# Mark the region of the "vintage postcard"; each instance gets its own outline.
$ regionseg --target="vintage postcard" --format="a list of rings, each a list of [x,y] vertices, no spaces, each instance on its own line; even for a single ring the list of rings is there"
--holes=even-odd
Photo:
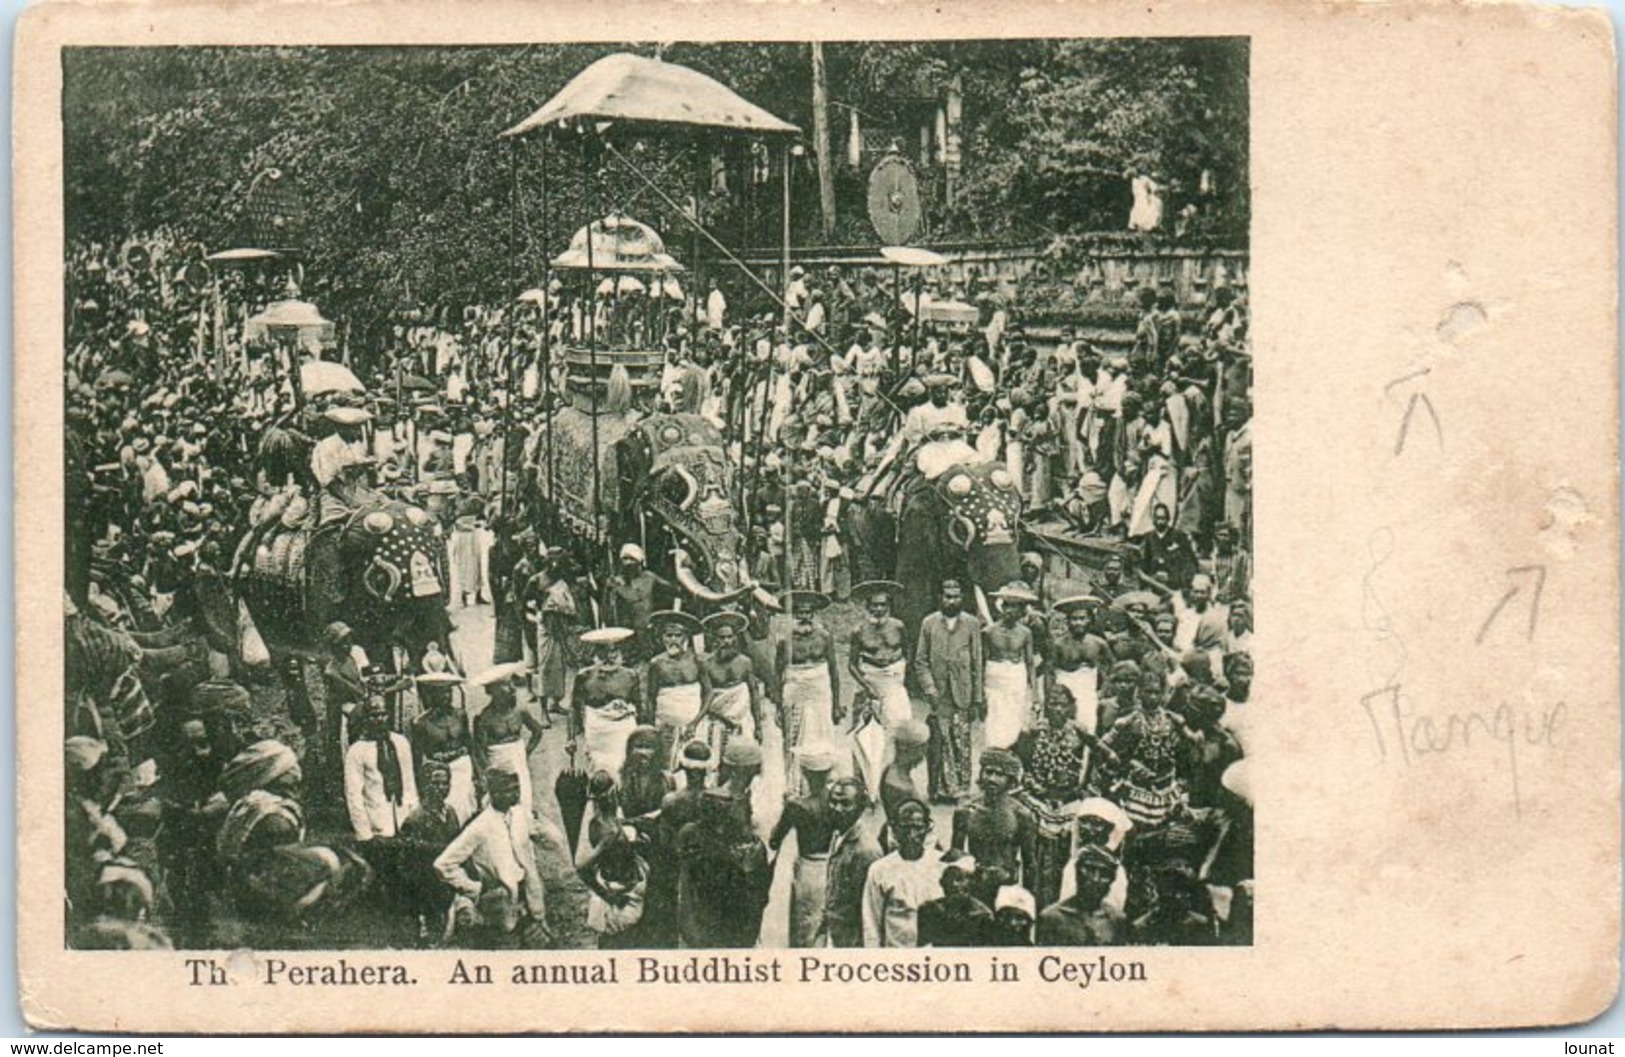
[[[1576,1023],[1608,1007],[1620,979],[1616,74],[1611,25],[1597,11],[1445,4],[647,4],[217,3],[41,3],[19,22],[15,91],[21,1004],[35,1028],[149,1032],[1060,1031],[1468,1028]]]

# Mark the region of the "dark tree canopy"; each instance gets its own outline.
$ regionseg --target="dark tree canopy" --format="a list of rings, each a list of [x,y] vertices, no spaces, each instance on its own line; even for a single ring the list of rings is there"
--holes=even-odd
[[[587,214],[586,169],[575,150],[553,151],[547,176],[554,209],[543,225],[539,152],[521,143],[516,167],[498,133],[531,112],[589,62],[619,49],[655,53],[652,44],[447,48],[170,48],[72,49],[65,53],[64,124],[68,237],[114,241],[165,225],[219,248],[263,237],[251,188],[274,169],[303,216],[296,237],[307,262],[307,289],[326,309],[360,324],[399,305],[489,302],[536,279],[544,253],[558,251]],[[942,165],[919,161],[929,241],[992,239],[1027,242],[1124,227],[1127,168],[1154,173],[1174,205],[1201,196],[1204,238],[1244,246],[1248,220],[1248,50],[1244,40],[1193,38],[834,44],[826,46],[838,219],[834,243],[863,246],[875,242],[864,211],[864,182],[874,154],[894,135],[911,158],[920,152],[916,132],[952,81],[963,93],[962,164],[949,205]],[[663,58],[693,66],[810,133],[812,127],[810,50],[802,44],[676,44],[663,47]],[[707,219],[731,244],[766,246],[778,241],[777,180],[704,203]],[[593,206],[626,208],[683,247],[689,241],[668,204],[606,167]],[[640,159],[679,200],[693,190],[716,144],[673,141],[650,145]],[[813,160],[802,156],[794,169],[796,243],[821,241]],[[852,106],[866,129],[865,160],[857,171],[841,163]],[[517,181],[521,210],[508,208]]]

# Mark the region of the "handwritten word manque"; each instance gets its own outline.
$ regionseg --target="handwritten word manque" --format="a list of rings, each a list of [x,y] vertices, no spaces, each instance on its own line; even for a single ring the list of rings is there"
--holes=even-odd
[[[1391,684],[1363,695],[1360,702],[1370,723],[1378,755],[1385,761],[1396,758],[1404,769],[1423,765],[1445,755],[1466,753],[1489,745],[1500,747],[1494,758],[1504,761],[1515,813],[1522,816],[1523,801],[1519,769],[1520,753],[1531,749],[1543,751],[1554,747],[1568,710],[1565,702],[1529,709],[1505,702],[1489,708],[1436,715],[1411,712],[1399,684]]]

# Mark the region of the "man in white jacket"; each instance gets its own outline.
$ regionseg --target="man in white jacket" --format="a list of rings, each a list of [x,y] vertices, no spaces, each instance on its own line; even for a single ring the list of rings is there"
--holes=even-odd
[[[346,752],[344,773],[346,805],[356,840],[364,844],[378,838],[394,838],[400,826],[419,806],[410,745],[406,738],[390,729],[385,703],[375,699],[366,705],[362,718],[363,734]]]

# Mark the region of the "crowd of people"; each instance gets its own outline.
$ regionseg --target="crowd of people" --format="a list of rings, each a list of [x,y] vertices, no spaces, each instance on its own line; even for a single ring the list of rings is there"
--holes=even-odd
[[[1199,306],[1144,288],[1132,335],[1027,332],[1020,311],[975,282],[939,294],[981,306],[975,328],[917,324],[885,269],[791,270],[782,307],[744,286],[554,282],[512,305],[402,323],[385,350],[353,350],[365,391],[307,391],[301,369],[323,351],[269,342],[217,351],[210,298],[118,247],[80,246],[71,254],[67,381],[67,907],[75,946],[364,945],[549,946],[585,930],[602,948],[751,947],[780,934],[791,946],[1183,945],[1251,942],[1252,816],[1245,752],[1251,676],[1250,357],[1245,289],[1221,285]],[[666,350],[659,385],[597,398],[707,417],[725,438],[750,559],[745,589],[697,608],[634,540],[568,540],[540,494],[551,418],[576,385],[558,348],[582,343]],[[445,548],[420,575],[443,589],[450,618],[430,643],[378,658],[339,620],[311,631],[313,662],[273,649],[235,587],[257,542],[277,526],[365,513],[386,498],[428,513]],[[1021,579],[984,593],[972,582],[942,581],[918,629],[898,619],[888,551],[860,515],[922,448],[949,442],[1010,474],[1029,522],[1091,544],[1095,567],[1024,552]],[[172,262],[188,252],[182,239],[163,232],[138,240]]]

